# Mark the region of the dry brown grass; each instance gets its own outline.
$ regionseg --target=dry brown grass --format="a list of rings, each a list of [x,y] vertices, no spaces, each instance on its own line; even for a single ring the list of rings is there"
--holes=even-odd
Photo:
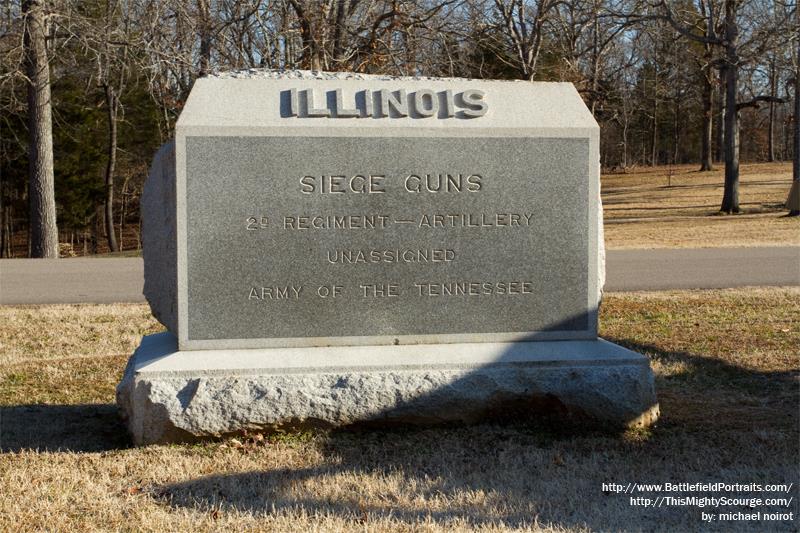
[[[461,531],[465,530],[604,531],[684,531],[701,529],[698,508],[648,509],[630,506],[628,496],[603,493],[602,482],[713,481],[771,483],[798,482],[800,447],[798,371],[800,367],[800,288],[608,294],[602,310],[603,335],[649,355],[656,373],[663,417],[653,430],[613,434],[575,428],[514,424],[443,428],[294,433],[194,445],[130,448],[113,406],[113,390],[131,346],[131,338],[157,329],[145,306],[58,306],[35,308],[1,308],[0,335],[0,447],[0,530],[97,531]],[[798,523],[727,523],[721,530],[791,531]],[[794,489],[792,510],[797,517],[798,492]],[[46,331],[59,324],[64,338]],[[121,340],[108,344],[94,333]]]
[[[602,175],[602,193],[606,226],[606,243],[609,248],[639,248],[792,245],[800,245],[800,219],[785,217],[783,206],[790,188],[792,171],[790,163],[756,163],[741,165],[740,188],[741,215],[722,216],[718,214],[723,192],[723,170],[721,166],[711,172],[697,172],[697,165],[687,165],[633,169],[626,173]]]
[[[152,317],[148,306],[139,304],[115,304],[107,305],[0,306],[0,365],[33,360],[59,360],[99,355],[106,356],[132,353],[143,335],[163,330],[162,326]]]

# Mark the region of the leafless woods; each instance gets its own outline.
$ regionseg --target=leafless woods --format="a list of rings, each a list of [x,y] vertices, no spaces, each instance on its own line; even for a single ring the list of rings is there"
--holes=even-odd
[[[82,0],[27,0],[6,2],[0,13],[0,165],[0,256],[11,255],[13,235],[26,228],[30,255],[56,256],[55,240],[91,251],[129,247],[135,240],[138,195],[154,148],[168,138],[194,80],[210,72],[253,68],[326,70],[405,75],[572,81],[602,127],[601,163],[607,169],[694,162],[703,170],[725,164],[725,194],[720,209],[727,213],[739,212],[738,159],[770,161],[797,157],[795,112],[800,24],[795,0]]]

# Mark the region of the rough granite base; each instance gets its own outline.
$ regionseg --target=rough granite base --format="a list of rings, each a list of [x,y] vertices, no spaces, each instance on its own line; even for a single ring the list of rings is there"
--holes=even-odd
[[[655,421],[659,413],[649,361],[644,356],[603,340],[536,342],[234,350],[178,351],[176,339],[170,332],[146,336],[130,360],[117,390],[117,402],[136,444],[189,441],[243,432],[306,426],[336,427],[362,423],[402,424],[473,423],[483,420],[511,416],[585,416],[615,427],[644,426]]]

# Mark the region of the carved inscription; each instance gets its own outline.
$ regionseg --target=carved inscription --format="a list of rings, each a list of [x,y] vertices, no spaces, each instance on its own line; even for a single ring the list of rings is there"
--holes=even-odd
[[[337,230],[355,230],[380,231],[395,225],[407,225],[421,230],[444,229],[530,228],[534,222],[534,212],[454,213],[429,213],[398,215],[388,212],[382,213],[340,214],[289,214],[249,216],[246,221],[247,231],[271,229],[269,221],[273,218],[283,221],[276,231]],[[421,281],[405,285],[390,282],[364,283],[352,286],[343,285],[323,286],[306,292],[310,297],[333,298],[345,295],[369,298],[467,296],[465,297],[533,295],[533,283],[528,281]],[[422,264],[427,265],[446,265],[457,261],[463,252],[453,247],[423,249],[401,248],[387,249],[365,248],[332,248],[325,251],[323,264],[338,265]],[[383,174],[362,173],[351,175],[337,174],[305,175],[299,178],[300,195],[385,194],[387,183],[395,178]],[[485,188],[484,178],[479,174],[450,173],[422,174],[409,173],[400,178],[403,193],[478,193]],[[248,300],[266,302],[286,301],[300,298],[304,286],[283,286],[250,287],[248,291]]]
[[[382,229],[392,225],[410,225],[426,229],[508,227],[530,227],[534,224],[533,213],[517,212],[519,213],[425,213],[418,215],[395,216],[388,214],[362,214],[328,215],[294,214],[281,216],[283,230],[361,230]],[[267,229],[269,217],[259,217],[251,216],[246,219],[247,230]]]
[[[304,194],[334,194],[355,193],[380,194],[385,193],[385,175],[358,174],[353,176],[338,175],[304,176],[300,179],[300,191]],[[409,174],[403,178],[403,186],[405,191],[411,193],[442,193],[479,192],[482,187],[482,177],[478,174]]]
[[[417,282],[407,285],[394,282],[362,283],[354,287],[339,285],[323,285],[304,292],[304,285],[297,285],[249,287],[247,299],[253,301],[277,301],[299,299],[303,293],[310,297],[327,298],[335,298],[341,296],[359,296],[366,299],[371,298],[397,297],[404,296],[425,298],[434,297],[508,297],[530,295],[534,293],[532,282],[521,280],[487,281],[468,281],[434,281]]]
[[[420,89],[409,93],[404,89],[391,90],[387,89],[358,91],[346,96],[341,89],[323,92],[318,92],[312,89],[300,89],[294,88],[286,91],[288,98],[288,115],[303,118],[398,118],[402,117],[425,118],[460,118],[469,119],[484,116],[488,110],[485,93],[477,89],[469,89],[455,93],[451,90],[436,91],[428,89]]]
[[[514,137],[471,137],[466,135],[413,137],[410,131],[394,136],[319,136],[327,126],[308,136],[187,137],[186,143],[186,282],[189,340],[250,339],[243,345],[335,345],[339,343],[385,343],[430,342],[429,335],[501,334],[502,338],[527,338],[529,331],[550,338],[567,338],[592,324],[586,310],[592,281],[591,254],[587,252],[587,192],[585,174],[592,164],[587,140]],[[433,108],[431,92],[404,95],[409,115]],[[363,99],[344,91],[340,100],[345,111],[364,111]],[[314,109],[333,108],[337,102],[320,90],[314,96]],[[434,90],[440,118],[446,103],[440,91]],[[460,113],[458,90],[453,91],[452,113]],[[379,96],[371,93],[374,114],[380,112]],[[393,95],[402,107],[402,95]]]
[[[455,260],[456,254],[453,249],[399,250],[386,250],[336,249],[327,251],[327,263],[356,264],[383,263],[447,263]]]

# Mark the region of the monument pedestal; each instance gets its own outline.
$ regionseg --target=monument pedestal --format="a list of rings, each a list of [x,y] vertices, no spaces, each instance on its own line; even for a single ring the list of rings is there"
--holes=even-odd
[[[178,351],[176,338],[169,332],[146,336],[130,360],[117,390],[117,401],[136,444],[176,442],[289,426],[341,426],[359,423],[434,424],[452,422],[472,422],[520,412],[526,416],[580,414],[617,427],[651,424],[659,414],[648,358],[604,340],[555,341],[265,349]]]

